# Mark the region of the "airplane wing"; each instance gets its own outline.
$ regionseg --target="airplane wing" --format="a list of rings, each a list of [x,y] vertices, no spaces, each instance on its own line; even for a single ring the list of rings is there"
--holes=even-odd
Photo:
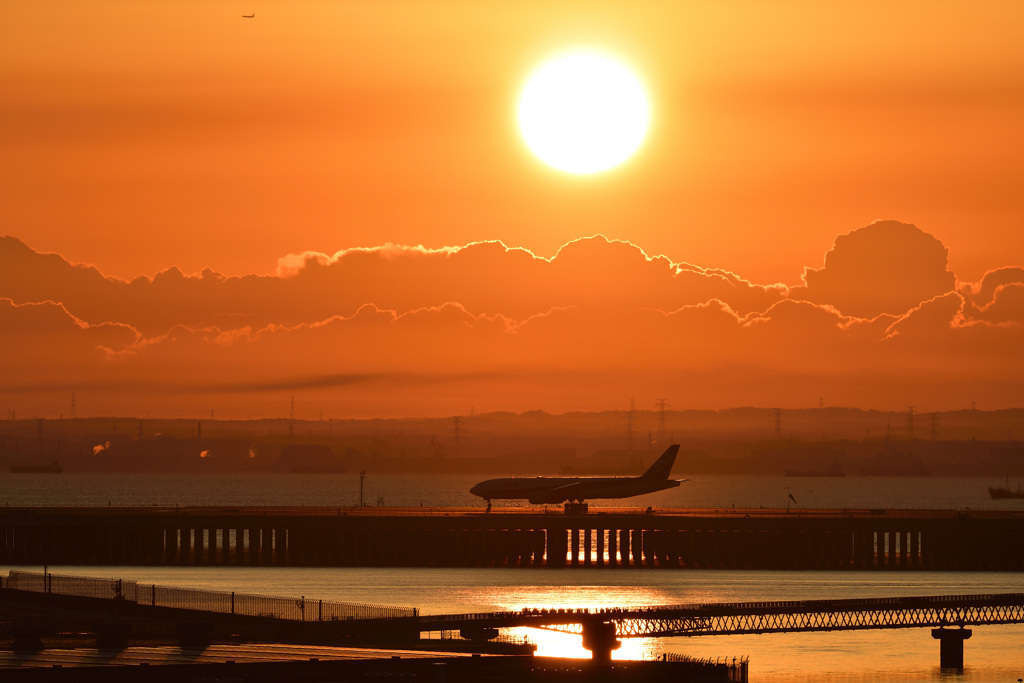
[[[582,488],[582,482],[577,481],[571,483],[551,488],[546,490],[547,493],[568,494],[578,490]]]
[[[575,481],[570,483],[532,492],[527,499],[533,504],[560,503],[577,497],[579,492],[582,488],[582,482]]]

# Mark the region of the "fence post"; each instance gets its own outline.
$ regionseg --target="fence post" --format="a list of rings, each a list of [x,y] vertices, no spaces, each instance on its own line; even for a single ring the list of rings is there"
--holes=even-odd
[[[156,590],[156,586],[154,583],[151,587],[151,603],[154,607],[155,605]]]
[[[235,593],[233,590],[231,593],[231,614],[235,614]]]
[[[321,599],[319,600],[318,617],[318,621],[322,621],[322,612],[323,600]]]

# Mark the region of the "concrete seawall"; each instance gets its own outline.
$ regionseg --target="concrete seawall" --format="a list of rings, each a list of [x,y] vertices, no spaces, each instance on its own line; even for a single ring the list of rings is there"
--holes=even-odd
[[[488,513],[459,509],[343,508],[5,508],[0,511],[0,563],[15,565],[133,565],[467,567],[636,567],[842,570],[887,569],[982,571],[1024,571],[1024,516],[1017,512],[933,510],[754,510],[680,509],[643,511],[611,509],[578,515],[535,509]]]

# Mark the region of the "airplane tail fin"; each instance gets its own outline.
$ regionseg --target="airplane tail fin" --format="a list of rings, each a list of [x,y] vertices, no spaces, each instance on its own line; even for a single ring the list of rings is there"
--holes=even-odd
[[[650,467],[642,476],[643,479],[668,480],[680,446],[677,443],[669,447]]]

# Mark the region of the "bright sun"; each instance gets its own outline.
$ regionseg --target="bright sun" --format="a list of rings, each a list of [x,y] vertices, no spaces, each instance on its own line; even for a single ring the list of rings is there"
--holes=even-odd
[[[648,125],[648,108],[646,96],[637,78],[621,63],[610,57],[594,52],[573,52],[558,56],[542,64],[530,77],[520,97],[518,115],[520,128],[528,146],[543,162],[562,170],[582,175],[609,169],[627,159],[642,141]]]

